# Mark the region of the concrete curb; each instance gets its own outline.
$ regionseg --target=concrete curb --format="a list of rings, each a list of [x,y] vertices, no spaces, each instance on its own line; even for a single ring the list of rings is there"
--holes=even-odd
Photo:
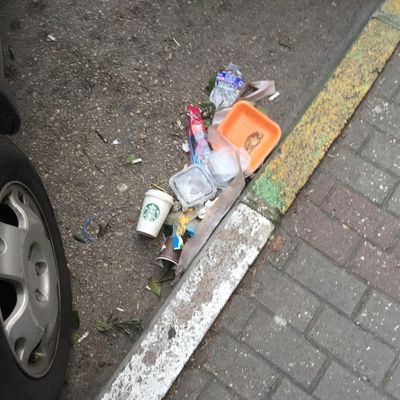
[[[121,399],[162,399],[165,395],[251,265],[273,232],[274,226],[272,221],[276,221],[284,214],[319,163],[332,143],[340,134],[349,119],[368,91],[400,41],[400,29],[396,28],[400,13],[400,0],[388,0],[382,6],[329,77],[310,105],[268,162],[253,180],[241,198],[241,202],[233,208],[171,294],[139,341],[135,345],[97,398],[102,400]]]
[[[202,252],[201,256],[196,259],[179,283],[170,297],[170,301],[160,309],[141,341],[136,343],[117,372],[111,384],[105,389],[100,397],[104,400],[119,399],[162,399],[194,351],[197,347],[243,277],[273,232],[274,225],[267,219],[243,204],[238,204],[229,214]]]

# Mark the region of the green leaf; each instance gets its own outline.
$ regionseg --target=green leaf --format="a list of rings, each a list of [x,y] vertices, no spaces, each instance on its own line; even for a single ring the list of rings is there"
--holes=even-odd
[[[208,107],[215,108],[215,106],[213,102],[209,100],[205,100],[200,102],[200,107]]]
[[[100,332],[105,332],[109,329],[109,325],[100,320],[96,320],[95,323],[96,329]]]
[[[161,294],[161,285],[158,280],[154,277],[150,277],[148,280],[148,285],[153,293],[160,297]]]
[[[208,128],[212,123],[212,121],[210,120],[203,120],[204,125],[207,130]]]
[[[78,234],[74,234],[73,237],[76,240],[82,243],[87,243],[87,240],[82,236]]]
[[[215,79],[217,74],[214,75],[214,76],[210,78],[208,84],[207,88],[210,94],[213,89],[215,85]]]
[[[137,157],[133,154],[131,154],[126,158],[125,163],[125,164],[129,164],[132,165],[132,163],[136,158]]]
[[[73,330],[75,330],[79,329],[80,325],[80,320],[79,315],[77,310],[73,310],[72,313],[72,324],[71,326]]]
[[[79,315],[77,310],[73,310],[72,313],[71,327],[71,331],[70,342],[73,346],[77,338],[78,332],[78,330],[80,326],[80,322]]]
[[[70,340],[70,344],[73,345],[75,344],[77,338],[78,332],[75,330],[71,332]]]
[[[113,322],[112,325],[114,329],[123,333],[130,336],[132,335],[132,331],[137,329],[138,330],[142,330],[143,328],[142,324],[142,320],[138,319],[130,319],[132,320],[117,321]]]

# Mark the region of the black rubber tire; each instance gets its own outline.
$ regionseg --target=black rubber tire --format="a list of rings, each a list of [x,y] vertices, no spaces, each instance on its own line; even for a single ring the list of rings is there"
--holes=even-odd
[[[5,334],[0,312],[0,400],[53,400],[58,399],[64,383],[67,366],[70,343],[71,311],[71,291],[67,266],[61,238],[53,210],[43,185],[33,166],[23,153],[7,138],[0,136],[0,189],[9,182],[16,181],[23,183],[32,193],[36,198],[42,210],[43,216],[48,226],[48,230],[52,240],[58,271],[60,294],[60,316],[58,345],[53,362],[46,375],[38,379],[29,378],[19,367],[10,348]]]

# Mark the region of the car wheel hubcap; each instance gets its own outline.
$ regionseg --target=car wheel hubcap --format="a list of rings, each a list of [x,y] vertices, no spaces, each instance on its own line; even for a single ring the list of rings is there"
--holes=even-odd
[[[57,267],[52,244],[46,223],[36,200],[27,187],[17,182],[11,182],[2,188],[0,192],[0,305],[3,327],[11,350],[21,369],[28,375],[35,378],[45,375],[52,363],[57,346],[59,323],[59,292]]]

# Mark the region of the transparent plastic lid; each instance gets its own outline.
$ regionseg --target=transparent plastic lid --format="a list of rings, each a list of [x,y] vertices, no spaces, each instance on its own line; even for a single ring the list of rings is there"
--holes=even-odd
[[[170,186],[176,195],[183,207],[188,208],[205,202],[215,196],[217,189],[207,171],[199,164],[194,164],[172,176],[169,181]]]

